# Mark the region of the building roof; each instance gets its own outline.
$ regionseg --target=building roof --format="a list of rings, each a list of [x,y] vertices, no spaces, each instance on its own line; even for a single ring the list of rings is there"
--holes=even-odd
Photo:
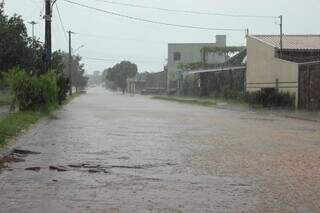
[[[240,66],[224,67],[215,68],[211,69],[199,70],[189,71],[182,74],[186,75],[189,75],[203,73],[218,72],[234,70],[241,70],[246,69],[246,66],[242,65],[244,66]]]
[[[233,70],[238,70],[245,69],[246,67],[247,49],[244,49],[226,61],[222,63],[214,64],[209,64],[209,65],[208,69],[199,70],[195,70],[189,71],[184,72],[184,75],[187,75],[200,73],[217,72]]]
[[[320,50],[320,35],[284,35],[283,38],[283,49],[302,50]],[[280,35],[254,35],[250,36],[252,37],[267,44],[276,48],[280,48]]]

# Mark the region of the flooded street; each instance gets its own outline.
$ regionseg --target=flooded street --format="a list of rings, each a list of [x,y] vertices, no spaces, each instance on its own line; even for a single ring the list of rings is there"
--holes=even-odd
[[[231,111],[206,107],[156,100],[141,96],[130,97],[111,93],[99,88],[89,90],[88,94],[78,97],[56,114],[54,118],[42,122],[17,140],[18,148],[16,155],[21,158],[21,162],[10,163],[0,172],[0,212],[14,213],[19,212],[62,212],[214,212],[320,212],[320,123],[278,117],[260,113]],[[21,153],[21,150],[29,150],[37,153]]]

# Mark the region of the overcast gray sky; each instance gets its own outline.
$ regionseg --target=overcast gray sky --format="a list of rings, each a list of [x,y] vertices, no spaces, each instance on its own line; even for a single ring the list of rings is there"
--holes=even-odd
[[[228,45],[245,45],[245,32],[212,31],[204,30],[186,29],[141,22],[109,15],[70,4],[62,0],[57,1],[65,30],[71,30],[79,34],[73,36],[73,49],[85,44],[78,52],[81,56],[95,58],[112,59],[116,61],[95,61],[84,58],[83,61],[86,65],[86,70],[89,74],[96,70],[102,70],[109,67],[122,60],[129,60],[137,64],[140,72],[146,71],[155,72],[162,70],[167,58],[167,43],[179,42],[215,42],[215,34],[227,34]],[[220,13],[275,16],[284,15],[284,34],[319,34],[320,28],[320,4],[319,0],[270,0],[266,1],[252,0],[175,0],[112,0],[117,2],[183,10],[191,10],[215,13]],[[191,25],[214,28],[249,28],[251,34],[279,34],[279,27],[275,24],[278,20],[271,18],[267,19],[251,18],[237,18],[203,15],[195,15],[122,6],[109,4],[104,2],[93,0],[72,0],[80,3],[106,10],[140,18],[176,24]],[[40,15],[43,14],[44,0],[5,0],[5,11],[10,15],[16,13],[22,15],[25,21],[33,20],[39,23],[35,28],[35,35],[44,41],[44,22]],[[68,47],[64,33],[60,24],[56,8],[54,6],[52,29],[53,27],[53,49],[60,49],[67,51]],[[31,28],[28,24],[28,29],[31,36]]]

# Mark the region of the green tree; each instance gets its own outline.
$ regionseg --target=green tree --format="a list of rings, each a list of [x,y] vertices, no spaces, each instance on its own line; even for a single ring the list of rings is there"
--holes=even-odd
[[[82,58],[78,55],[72,57],[72,85],[77,89],[86,87],[88,81],[88,77],[85,76],[85,72],[84,65],[85,64],[81,63]]]
[[[55,72],[57,75],[57,84],[59,89],[58,94],[58,100],[59,104],[62,104],[63,101],[66,100],[67,94],[69,90],[70,86],[70,81],[66,71],[66,61],[65,56],[66,58],[67,54],[59,50],[52,53],[52,68]]]
[[[122,62],[117,64],[111,68],[107,70],[107,80],[111,81],[112,82],[118,87],[122,90],[123,94],[125,92],[126,88],[126,84],[127,78],[131,78],[137,75],[138,70],[137,65],[128,61],[122,61]]]
[[[23,20],[21,16],[15,15],[8,17],[4,12],[4,3],[0,3],[0,73],[5,72],[14,67],[18,66],[26,70],[31,73],[41,69],[41,65],[43,48],[39,41],[28,37],[27,30]]]
[[[72,66],[71,71],[72,69],[72,85],[77,88],[82,88],[86,86],[88,79],[85,75],[84,63],[81,63],[82,58],[78,55],[73,55],[72,58],[72,63],[71,61]],[[58,73],[62,73],[67,77],[69,77],[69,68],[68,70],[69,57],[68,53],[67,53],[60,50],[59,51],[55,51],[52,55],[52,69],[56,70]]]

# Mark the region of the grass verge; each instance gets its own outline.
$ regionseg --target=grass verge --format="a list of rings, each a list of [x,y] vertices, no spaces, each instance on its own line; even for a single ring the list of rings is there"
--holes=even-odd
[[[22,111],[7,115],[7,116],[2,119],[0,119],[0,148],[2,148],[10,138],[17,136],[21,131],[28,128],[32,125],[37,123],[41,118],[47,117],[51,119],[55,119],[55,116],[50,112],[60,108],[54,108],[50,110],[52,111],[39,112],[29,111]],[[79,96],[79,94],[75,94],[73,95],[68,97],[66,101],[63,102],[63,105],[65,105],[72,101],[75,98]]]
[[[165,100],[169,101],[173,101],[182,103],[193,104],[205,106],[216,106],[216,102],[212,99],[206,98],[186,97],[176,96],[154,96],[153,99]]]
[[[10,114],[1,120],[0,121],[0,147],[4,146],[7,140],[8,139],[15,136],[21,132],[22,130],[27,128],[38,121],[43,117],[47,115],[48,115],[48,113],[40,112],[16,112],[18,113]]]
[[[9,105],[11,104],[12,100],[12,96],[8,94],[5,94],[1,95],[0,93],[0,106]]]

